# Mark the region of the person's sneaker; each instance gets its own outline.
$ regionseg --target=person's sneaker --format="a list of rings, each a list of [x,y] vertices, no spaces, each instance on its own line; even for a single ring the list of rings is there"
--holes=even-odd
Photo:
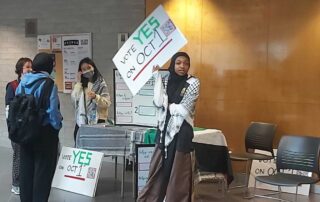
[[[20,193],[20,188],[16,186],[12,186],[11,192],[17,195],[21,194]]]

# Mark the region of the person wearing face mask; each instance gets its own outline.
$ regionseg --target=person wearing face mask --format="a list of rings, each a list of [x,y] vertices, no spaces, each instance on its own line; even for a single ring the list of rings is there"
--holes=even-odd
[[[15,73],[17,74],[18,78],[8,83],[6,86],[5,102],[6,108],[6,119],[8,118],[9,106],[15,95],[16,88],[17,88],[23,75],[27,73],[32,71],[32,59],[23,57],[18,60],[15,67]],[[11,192],[15,194],[20,194],[19,183],[19,178],[20,150],[20,146],[17,144],[11,141],[11,143],[13,150],[13,155],[12,176],[12,185]],[[8,131],[10,126],[9,125],[7,121]]]
[[[74,86],[71,95],[71,97],[75,107],[75,111],[76,123],[74,131],[74,141],[76,142],[77,133],[79,128],[82,124],[90,124],[105,123],[107,119],[108,115],[108,109],[111,104],[110,96],[108,90],[107,84],[98,70],[94,62],[89,58],[85,58],[80,61],[78,71],[78,80]]]
[[[139,202],[161,202],[165,200],[167,202],[190,202],[192,193],[192,171],[191,152],[193,149],[192,143],[193,135],[193,123],[195,111],[195,105],[199,95],[200,83],[199,79],[188,74],[190,66],[190,58],[186,52],[178,52],[171,58],[171,62],[169,68],[170,76],[162,78],[158,72],[159,66],[154,67],[154,75],[155,79],[154,96],[153,102],[158,111],[158,128],[156,138],[156,146],[151,160],[148,179],[147,183],[140,193],[137,200]]]

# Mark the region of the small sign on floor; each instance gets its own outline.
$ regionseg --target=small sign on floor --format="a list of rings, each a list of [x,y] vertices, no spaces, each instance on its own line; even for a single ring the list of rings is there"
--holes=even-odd
[[[155,145],[153,144],[137,144],[136,147],[136,163],[137,165],[135,173],[136,179],[135,178],[136,191],[135,196],[137,197],[142,190],[144,186],[145,186],[148,179],[150,163],[151,163],[151,159],[155,148]]]
[[[52,187],[84,195],[94,197],[101,167],[102,160],[104,153],[67,147],[63,147],[58,161],[55,173],[52,184]]]

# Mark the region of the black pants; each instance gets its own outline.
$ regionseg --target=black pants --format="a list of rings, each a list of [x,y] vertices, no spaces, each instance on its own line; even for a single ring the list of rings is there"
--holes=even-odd
[[[21,202],[47,202],[50,194],[51,184],[55,170],[57,161],[58,143],[59,142],[58,135],[58,131],[54,130],[51,126],[47,126],[42,129],[43,132],[40,138],[31,144],[21,146],[20,161],[20,196]]]
[[[20,145],[16,143],[12,142],[11,143],[13,150],[13,155],[12,172],[12,185],[18,187],[19,187],[19,176],[20,160]]]
[[[13,155],[12,170],[12,186],[19,187],[19,177],[20,159],[20,145],[16,143],[11,141],[11,143],[13,151]],[[9,125],[7,120],[8,131],[10,131]]]

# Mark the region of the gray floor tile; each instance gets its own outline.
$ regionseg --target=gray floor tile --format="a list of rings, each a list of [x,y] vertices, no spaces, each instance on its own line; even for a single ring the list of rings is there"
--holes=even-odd
[[[120,198],[121,175],[121,166],[118,167],[118,179],[114,180],[114,164],[110,162],[103,162],[102,168],[99,179],[96,193],[96,197],[93,198],[69,192],[53,188],[49,200],[51,202],[127,202],[133,202],[134,200],[132,196],[132,172],[128,171],[126,173],[125,191],[124,198]],[[1,183],[0,188],[0,202],[20,202],[19,197],[10,192],[11,186],[11,176],[12,156],[12,152],[10,148],[0,147],[0,157],[1,161],[0,166],[0,179]],[[243,190],[239,189],[228,191],[223,197],[214,186],[203,184],[199,190],[199,194],[201,198],[196,202],[209,202],[213,201],[224,202],[242,202],[246,201],[267,202],[271,202],[272,200],[256,198],[250,200],[242,198],[243,194]],[[320,195],[314,194],[310,194],[310,196],[298,196],[298,202],[313,202],[320,201]],[[282,194],[283,197],[289,200],[293,200],[295,195],[289,194]],[[265,193],[265,190],[258,190],[258,193]],[[252,189],[248,190],[252,192]]]

